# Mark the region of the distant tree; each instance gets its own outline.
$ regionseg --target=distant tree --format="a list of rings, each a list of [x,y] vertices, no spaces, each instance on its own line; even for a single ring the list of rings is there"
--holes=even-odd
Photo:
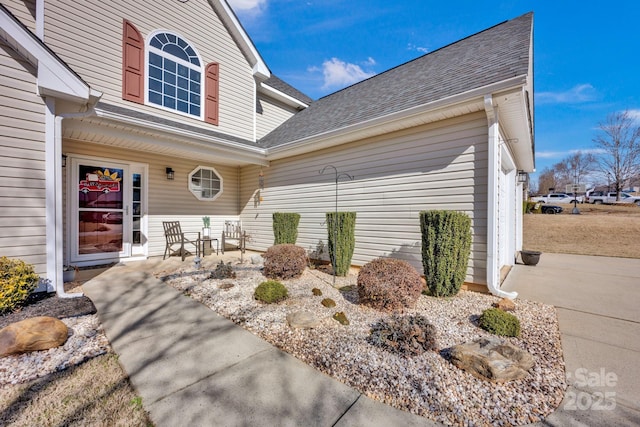
[[[556,171],[565,185],[568,184],[579,184],[584,182],[589,174],[593,172],[596,167],[597,163],[596,157],[590,153],[583,153],[579,151],[574,154],[567,157],[555,166]]]
[[[598,133],[593,140],[597,147],[604,152],[597,158],[599,166],[603,173],[608,174],[613,178],[618,201],[624,183],[640,173],[640,127],[628,111],[609,114],[605,122],[599,124]]]
[[[538,192],[541,194],[545,194],[552,188],[556,189],[558,183],[556,178],[556,174],[555,170],[548,167],[546,167],[540,174],[538,178]]]

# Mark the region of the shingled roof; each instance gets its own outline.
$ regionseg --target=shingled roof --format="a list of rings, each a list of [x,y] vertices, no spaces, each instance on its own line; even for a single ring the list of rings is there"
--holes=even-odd
[[[267,149],[342,128],[443,99],[519,76],[527,76],[529,69],[533,14],[532,12],[502,23],[437,50],[320,99],[294,116],[260,140],[259,145]]]
[[[272,73],[270,78],[263,82],[266,85],[271,87],[304,103],[308,105],[312,103],[313,99],[298,90],[274,75]]]

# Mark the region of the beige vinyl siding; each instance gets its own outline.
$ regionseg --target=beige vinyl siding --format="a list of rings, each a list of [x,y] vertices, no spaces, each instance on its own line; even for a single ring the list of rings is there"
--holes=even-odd
[[[160,116],[170,120],[183,122],[251,140],[254,139],[255,86],[251,67],[207,1],[195,0],[184,2],[173,0],[161,0],[150,2],[135,2],[116,0],[107,2],[95,0],[84,1],[80,7],[76,0],[58,0],[45,5],[45,29],[46,41],[52,49],[94,89],[103,92],[102,101]],[[146,106],[122,100],[122,18],[130,20],[147,40],[150,33],[156,30],[166,30],[182,36],[200,55],[204,66],[211,61],[220,63],[219,95],[220,126],[214,126],[192,117],[150,106]]]
[[[390,256],[407,260],[422,273],[419,212],[423,210],[446,209],[466,212],[472,219],[473,245],[468,271],[467,282],[486,284],[487,182],[487,126],[485,114],[477,113],[413,129],[273,162],[269,168],[264,168],[265,188],[258,193],[264,200],[257,202],[259,167],[246,167],[242,169],[243,224],[251,237],[248,247],[258,250],[266,250],[273,242],[271,215],[275,211],[301,213],[297,244],[308,250],[313,257],[318,247],[326,245],[327,233],[324,212],[335,211],[335,172],[329,168],[323,176],[318,173],[325,165],[334,165],[340,173],[347,173],[354,176],[353,182],[343,177],[339,179],[338,211],[357,211],[356,232],[356,245],[352,263],[359,266],[379,256]]]
[[[165,247],[165,240],[161,221],[180,220],[184,232],[201,232],[203,216],[211,216],[212,237],[217,237],[221,235],[224,219],[238,219],[238,181],[239,171],[237,167],[214,164],[198,163],[198,161],[162,156],[153,153],[119,149],[103,145],[65,139],[62,151],[69,155],[81,155],[113,160],[118,162],[148,164],[148,206],[147,210],[148,228],[149,256],[162,255]],[[214,201],[199,201],[188,189],[188,174],[198,166],[213,167],[223,179],[223,194]],[[165,171],[166,167],[171,167],[175,172],[175,179],[171,181],[167,180]],[[68,176],[71,171],[66,171]]]
[[[258,98],[259,106],[258,114],[256,116],[256,125],[257,139],[261,138],[276,128],[295,114],[298,110],[283,103],[266,96],[263,94],[259,94]]]
[[[14,54],[11,48],[0,42],[0,256],[5,256],[19,258],[33,265],[38,274],[45,275],[46,269],[45,147],[44,117],[45,113],[44,102],[36,93],[36,71],[20,57]]]
[[[35,22],[36,12],[36,0],[3,0],[2,3],[8,10],[26,26],[31,32],[36,33],[36,26]]]

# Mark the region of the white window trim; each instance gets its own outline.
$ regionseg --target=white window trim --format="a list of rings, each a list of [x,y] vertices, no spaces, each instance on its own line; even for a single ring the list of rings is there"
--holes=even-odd
[[[144,93],[144,103],[149,106],[177,114],[194,119],[198,119],[204,122],[205,116],[205,103],[206,65],[198,51],[191,42],[180,34],[174,31],[166,30],[156,30],[148,34],[145,40],[145,58]],[[201,84],[200,87],[200,115],[198,116],[183,112],[177,109],[172,109],[149,101],[149,81],[150,77],[149,68],[149,53],[152,52],[165,56],[164,52],[150,45],[150,42],[157,34],[165,33],[173,35],[182,39],[194,50],[200,63]],[[183,60],[181,58],[173,57],[173,60],[192,69],[196,67],[194,65]]]
[[[198,200],[210,202],[215,200],[222,195],[224,189],[223,178],[221,174],[213,167],[209,166],[205,166],[199,165],[190,172],[188,176],[188,188],[192,195],[198,199]],[[192,189],[191,184],[191,179],[194,174],[201,169],[211,170],[219,179],[220,183],[220,189],[216,195],[211,198],[205,198]]]

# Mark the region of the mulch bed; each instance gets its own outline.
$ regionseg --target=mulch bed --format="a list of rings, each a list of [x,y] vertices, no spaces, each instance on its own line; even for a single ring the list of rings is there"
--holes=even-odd
[[[96,313],[96,309],[93,303],[88,297],[84,296],[76,298],[59,298],[53,293],[37,293],[30,296],[22,307],[11,313],[0,316],[0,329],[8,325],[31,317],[46,316],[53,317],[59,319],[87,315]]]

